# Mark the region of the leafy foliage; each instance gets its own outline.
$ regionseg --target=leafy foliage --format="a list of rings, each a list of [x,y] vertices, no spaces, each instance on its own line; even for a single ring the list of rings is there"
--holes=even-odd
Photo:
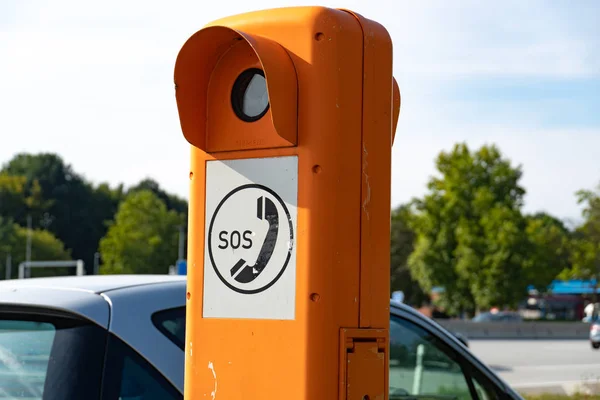
[[[567,240],[561,227],[547,216],[525,217],[521,211],[525,189],[519,185],[522,174],[520,166],[514,168],[495,146],[484,146],[474,152],[470,151],[466,144],[458,144],[449,152],[441,152],[436,161],[436,166],[441,176],[431,178],[428,185],[429,191],[424,197],[413,202],[414,217],[411,224],[416,234],[415,248],[408,261],[408,265],[416,279],[427,292],[439,285],[445,290],[439,301],[441,306],[452,313],[496,306],[514,306],[523,298],[527,286],[532,282],[545,287],[564,266],[564,260],[568,260]],[[562,261],[556,263],[556,257]]]
[[[409,221],[411,217],[410,208],[405,205],[399,207],[392,212],[391,225],[391,291],[401,290],[404,294],[404,302],[416,306],[420,306],[428,297],[414,279],[407,263],[408,259],[414,248],[415,233],[409,226]]]
[[[33,228],[47,229],[63,241],[66,247],[70,249],[74,258],[83,259],[90,274],[93,263],[94,254],[97,250],[99,240],[107,232],[104,222],[111,219],[120,200],[119,190],[113,192],[105,185],[96,189],[82,177],[74,172],[58,155],[49,153],[35,154],[18,154],[4,166],[2,172],[4,176],[11,176],[18,180],[24,179],[22,192],[35,198],[43,197],[43,202],[33,202],[41,206],[39,212],[32,212]],[[4,209],[4,205],[0,204],[2,208],[1,214],[14,216],[16,222],[26,226],[26,215],[30,209],[19,212]]]
[[[152,179],[146,178],[139,183],[128,190],[128,194],[137,191],[144,190],[148,190],[153,192],[160,200],[164,202],[168,210],[173,210],[181,214],[187,215],[188,209],[188,205],[187,201],[177,196],[168,193],[162,189],[160,187],[158,183]]]
[[[26,251],[28,231],[27,228],[22,227],[8,219],[0,217],[0,253],[1,261],[6,260],[6,256],[10,254],[12,269],[11,277],[16,279],[18,272],[18,265],[26,259]],[[64,261],[72,259],[69,251],[65,249],[64,244],[50,232],[43,230],[36,229],[31,231],[31,261]],[[55,269],[35,269],[30,276],[50,276],[57,275],[72,274],[74,271],[62,268]]]
[[[182,222],[181,227],[185,232],[187,231],[188,213],[188,204],[186,200],[174,195],[168,193],[162,189],[160,187],[158,183],[152,179],[146,178],[140,182],[140,183],[129,189],[128,193],[131,193],[142,190],[150,190],[166,205],[167,210],[172,210],[182,215]],[[184,251],[183,255],[184,259],[187,258],[187,237],[184,237]]]
[[[167,272],[168,266],[174,263],[177,257],[178,229],[183,222],[183,216],[173,210],[168,210],[164,202],[150,190],[137,190],[130,193],[120,205],[115,217],[114,223],[110,225],[107,234],[100,242],[100,250],[103,262],[100,272],[106,274],[155,273],[163,274]]]
[[[30,215],[34,218],[41,218],[45,209],[51,206],[51,201],[43,199],[42,190],[38,180],[36,179],[28,183],[26,176],[16,175],[10,175],[2,171],[0,174],[0,216],[12,219],[25,225],[27,220],[27,215]]]
[[[571,264],[571,234],[565,226],[563,222],[545,213],[539,213],[532,216],[527,217],[526,235],[531,242],[531,246],[529,252],[529,256],[524,266],[527,282],[535,286],[538,290],[543,291],[548,283],[554,279],[563,271],[570,268]]]
[[[573,235],[572,244],[572,257],[573,263],[571,269],[566,269],[560,276],[564,278],[578,278],[587,279],[595,277],[600,279],[600,184],[596,192],[587,190],[583,190],[577,193],[579,203],[584,205],[583,215],[585,219],[584,223],[576,229]]]
[[[0,170],[0,215],[14,222],[20,226],[27,226],[27,218],[31,216],[33,228],[40,232],[46,230],[62,242],[75,259],[84,259],[88,275],[93,273],[94,254],[99,250],[100,240],[107,235],[110,222],[114,219],[119,206],[125,199],[136,193],[149,192],[153,193],[156,199],[170,211],[167,216],[178,214],[177,235],[180,228],[186,229],[187,217],[187,201],[162,190],[158,183],[151,179],[145,179],[126,191],[122,185],[112,188],[104,183],[95,186],[85,180],[83,176],[78,174],[57,155],[52,153],[30,154],[23,153],[15,156]],[[163,263],[165,258],[169,258],[166,267],[175,260],[169,255],[178,248],[177,241],[170,249],[167,257],[160,256],[156,261]],[[162,237],[161,230],[158,234],[161,242],[166,243],[171,240],[171,232],[168,237]],[[145,216],[138,216],[137,220],[143,223]],[[0,245],[8,248],[8,242],[4,241]],[[161,251],[159,246],[155,252],[155,256]],[[105,248],[104,255],[111,254]],[[160,271],[165,273],[165,264]],[[32,251],[38,251],[34,244]],[[104,272],[111,270],[105,267]]]

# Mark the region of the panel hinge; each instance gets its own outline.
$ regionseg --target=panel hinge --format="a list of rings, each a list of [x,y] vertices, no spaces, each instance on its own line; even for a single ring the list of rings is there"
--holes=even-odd
[[[388,400],[388,329],[370,329],[342,328],[340,332],[340,379],[339,400]]]

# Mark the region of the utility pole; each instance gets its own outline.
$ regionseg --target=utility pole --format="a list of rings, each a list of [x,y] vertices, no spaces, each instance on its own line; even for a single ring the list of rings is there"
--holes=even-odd
[[[27,218],[27,234],[26,255],[26,260],[27,262],[31,261],[31,246],[32,226],[32,219],[30,215],[28,215]]]
[[[27,234],[26,255],[26,261],[28,264],[31,260],[31,253],[32,231],[32,220],[31,215],[27,215]],[[27,270],[27,277],[30,277],[30,270]]]
[[[5,279],[11,279],[11,274],[12,264],[11,255],[9,252],[6,257],[6,262]]]
[[[99,269],[100,253],[98,252],[97,251],[94,255],[94,265],[93,274],[96,275],[99,273]]]

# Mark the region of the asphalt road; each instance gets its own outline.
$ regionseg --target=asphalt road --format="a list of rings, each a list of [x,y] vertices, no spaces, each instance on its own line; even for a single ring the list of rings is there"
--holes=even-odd
[[[600,393],[600,350],[593,350],[588,341],[581,340],[470,340],[469,346],[474,354],[491,367],[508,383],[514,388],[523,393],[572,393],[577,390],[588,392]]]

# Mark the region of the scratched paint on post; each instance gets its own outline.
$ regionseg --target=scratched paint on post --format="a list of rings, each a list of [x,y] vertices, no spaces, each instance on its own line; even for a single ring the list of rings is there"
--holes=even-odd
[[[235,318],[293,320],[295,316],[296,264],[296,242],[298,173],[297,156],[218,161],[208,161],[206,171],[206,209],[203,318]]]

